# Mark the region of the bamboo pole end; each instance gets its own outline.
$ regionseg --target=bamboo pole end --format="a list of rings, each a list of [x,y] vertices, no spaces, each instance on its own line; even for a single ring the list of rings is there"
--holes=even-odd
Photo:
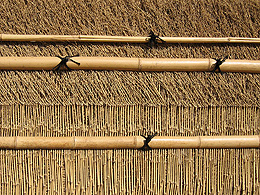
[[[215,66],[216,60],[209,58],[209,64],[208,71],[210,71],[210,72],[214,70]]]

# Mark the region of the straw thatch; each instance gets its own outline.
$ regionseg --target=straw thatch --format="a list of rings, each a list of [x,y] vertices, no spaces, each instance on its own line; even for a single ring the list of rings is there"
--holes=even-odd
[[[259,105],[260,79],[258,74],[231,73],[219,74],[208,73],[148,72],[96,71],[77,71],[56,73],[51,71],[0,71],[0,136],[99,136],[120,135],[125,136],[157,133],[162,136],[173,135],[258,135],[260,130],[260,114]],[[144,152],[132,150],[0,150],[0,194],[24,193],[31,194],[190,194],[259,194],[260,180],[259,149],[164,149]],[[234,1],[209,0],[200,2],[192,0],[168,1],[123,1],[119,0],[103,1],[26,1],[17,1],[3,0],[0,6],[0,33],[27,34],[72,34],[145,36],[152,30],[164,36],[259,37],[260,2],[254,0]],[[0,43],[0,56],[50,56],[79,54],[83,56],[145,57],[204,58],[223,57],[228,55],[233,59],[259,60],[260,49],[259,45],[243,44],[206,44],[176,44],[151,48],[144,44],[102,44],[80,43]]]

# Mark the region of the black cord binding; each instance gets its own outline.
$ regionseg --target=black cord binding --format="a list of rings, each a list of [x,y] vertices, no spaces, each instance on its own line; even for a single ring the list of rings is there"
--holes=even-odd
[[[153,31],[150,31],[150,33],[148,37],[151,37],[148,39],[148,43],[150,47],[155,46],[157,46],[158,43],[166,43],[166,41],[165,41],[157,35],[155,35]]]
[[[149,145],[149,143],[152,139],[153,138],[158,134],[156,133],[152,134],[154,135],[148,135],[146,138],[144,135],[140,135],[145,138],[144,143],[144,145],[139,149],[145,151],[147,150],[151,150],[152,149]]]
[[[219,73],[222,73],[220,67],[225,61],[228,57],[227,55],[226,58],[225,56],[222,60],[222,58],[217,58],[219,59],[215,58],[212,59],[216,60],[216,63],[214,64],[215,66],[213,70],[212,71],[212,72],[216,72],[217,69]]]
[[[54,71],[58,71],[63,67],[64,67],[68,70],[72,70],[67,66],[67,62],[70,61],[71,61],[79,66],[80,64],[80,63],[75,61],[72,59],[70,58],[74,57],[78,57],[80,55],[76,55],[74,56],[68,56],[64,57],[58,56],[57,57],[61,59],[61,62],[52,69]]]

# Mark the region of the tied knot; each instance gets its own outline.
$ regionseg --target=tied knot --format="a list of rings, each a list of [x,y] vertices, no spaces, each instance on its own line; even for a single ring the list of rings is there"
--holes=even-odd
[[[144,138],[145,138],[144,143],[144,145],[139,149],[145,151],[147,150],[149,150],[153,149],[149,146],[149,142],[158,134],[156,133],[152,134],[154,135],[148,135],[146,138],[144,135],[140,135]]]
[[[214,65],[215,65],[213,70],[212,71],[212,72],[216,72],[217,69],[218,71],[218,72],[222,73],[220,67],[225,61],[228,57],[229,56],[224,57],[223,59],[221,58],[212,58],[217,61],[216,62]]]
[[[75,55],[73,56],[68,56],[64,57],[58,56],[57,57],[61,59],[61,62],[53,68],[54,71],[58,71],[62,68],[67,68],[65,69],[70,70],[72,69],[68,67],[67,62],[70,61],[78,65],[79,67],[80,63],[75,61],[72,59],[71,58],[75,57],[79,57],[79,55]]]
[[[157,35],[155,35],[153,31],[150,31],[150,33],[148,37],[149,37],[148,42],[148,43],[152,48],[153,44],[155,46],[157,46],[158,43],[166,43],[166,41],[165,41]]]

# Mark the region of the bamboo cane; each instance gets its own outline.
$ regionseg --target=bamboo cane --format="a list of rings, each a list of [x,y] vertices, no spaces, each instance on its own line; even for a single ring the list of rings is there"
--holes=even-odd
[[[87,35],[24,35],[4,34],[0,34],[0,41],[16,41],[27,42],[25,41],[34,42],[62,42],[66,41],[87,42],[105,42],[112,43],[110,42],[125,43],[145,43],[149,42],[150,37],[146,37],[136,36],[137,37],[129,36],[109,36]],[[260,43],[260,38],[253,38],[233,37],[225,37],[221,38],[213,37],[160,37],[167,43]]]
[[[195,58],[191,59],[184,59],[180,58],[176,59],[166,58],[131,58],[109,57],[74,57],[73,60],[80,63],[80,65],[75,64],[74,62],[68,61],[67,64],[71,69],[80,70],[78,69],[89,70],[119,70],[142,71],[213,71],[216,61],[217,60],[211,59],[199,59]],[[0,57],[0,70],[51,70],[62,61],[57,57]],[[239,72],[256,73],[260,73],[260,61],[254,60],[226,60],[220,67],[222,72]]]
[[[140,136],[136,136],[122,137],[124,136],[112,137],[107,136],[105,137],[21,137],[18,136],[14,137],[0,137],[0,148],[3,149],[137,149],[141,148],[144,144],[145,137]],[[187,137],[175,136],[177,137],[169,136],[156,136],[149,142],[149,146],[153,149],[162,149],[193,148],[198,148],[196,149],[205,148],[260,148],[260,135],[252,135],[250,136],[199,136]]]

